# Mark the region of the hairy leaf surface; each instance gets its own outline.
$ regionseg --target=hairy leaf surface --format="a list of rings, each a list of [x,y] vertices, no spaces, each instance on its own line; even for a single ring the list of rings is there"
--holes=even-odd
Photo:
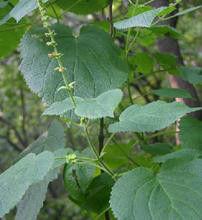
[[[62,58],[66,68],[66,76],[70,82],[75,82],[75,96],[84,98],[95,97],[104,92],[121,86],[127,77],[128,68],[126,63],[121,59],[119,51],[110,38],[109,35],[100,29],[91,26],[87,26],[82,28],[79,36],[74,37],[70,29],[62,25],[53,26],[57,34],[56,39],[58,45],[59,51],[63,54]],[[64,100],[67,96],[67,92],[63,90],[58,91],[59,88],[64,85],[64,83],[61,75],[53,71],[57,66],[55,61],[48,58],[47,54],[51,52],[49,47],[47,47],[42,36],[43,29],[31,30],[26,34],[21,43],[21,50],[22,62],[20,68],[24,76],[27,83],[32,90],[34,92],[43,98],[43,100],[49,104],[54,102]]]
[[[164,7],[159,7],[161,8],[154,9],[144,12],[132,17],[115,23],[114,25],[116,29],[125,29],[135,27],[151,27],[152,24],[154,20],[159,13],[160,12],[166,8]]]
[[[117,89],[113,90],[111,90],[103,93],[97,97],[95,98],[86,98],[84,99],[79,97],[75,97],[75,101],[76,105],[75,107],[73,101],[69,98],[66,99],[60,102],[56,102],[52,104],[49,108],[47,108],[43,114],[46,115],[62,115],[70,110],[71,110],[75,108],[75,114],[81,117],[84,117],[92,119],[105,117],[109,116],[110,117],[114,117],[113,113],[115,109],[121,100],[123,94],[121,90]]]
[[[37,218],[37,216],[40,210],[43,205],[43,201],[45,200],[47,189],[49,182],[50,182],[57,178],[58,170],[56,169],[49,171],[49,172],[44,179],[44,180],[30,186],[28,190],[26,192],[23,198],[20,202],[17,207],[17,213],[15,219],[16,220],[36,220]]]
[[[38,7],[37,2],[36,0],[19,0],[19,1],[12,9],[4,18],[2,21],[2,23],[8,22],[7,21],[11,18],[13,18],[18,22],[25,16],[31,12]],[[48,1],[49,0],[42,0],[44,3]]]
[[[63,149],[65,146],[65,144],[64,129],[62,125],[62,124],[55,120],[56,121],[53,121],[48,129],[48,131],[44,133],[24,150],[20,155],[19,158],[21,158],[29,153],[33,153],[38,154],[44,151],[49,151],[53,152],[60,149]]]
[[[165,163],[160,170],[158,174],[154,174],[151,170],[141,167],[126,173],[118,180],[113,188],[111,196],[111,207],[115,216],[119,220],[160,220],[168,220],[172,219],[179,220],[187,220],[191,219],[200,220],[202,216],[201,201],[202,203],[202,176],[201,174],[202,160],[198,159],[192,161],[180,160],[179,161],[171,160]]]
[[[182,149],[175,151],[171,153],[166,154],[161,156],[157,156],[153,158],[154,162],[161,163],[163,163],[169,160],[176,159],[184,158],[192,160],[199,157],[200,155],[199,151],[192,149]]]
[[[0,175],[0,186],[1,184],[0,191],[0,217],[2,217],[19,202],[25,193],[26,191],[31,185],[40,181],[45,177],[48,172],[52,167],[54,160],[54,155],[51,153],[46,151],[36,156],[35,154],[31,153],[29,154],[19,161],[13,166]]]
[[[156,101],[143,106],[139,105],[133,105],[124,110],[119,119],[120,121],[109,126],[109,131],[114,133],[117,132],[124,132],[128,131],[135,132],[153,132],[168,127],[178,119],[179,119],[188,113],[196,111],[202,109],[200,108],[191,108],[182,103],[177,102],[167,103],[163,101]]]

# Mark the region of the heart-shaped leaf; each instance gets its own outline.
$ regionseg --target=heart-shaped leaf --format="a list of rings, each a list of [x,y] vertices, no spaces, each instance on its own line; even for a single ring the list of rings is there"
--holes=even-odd
[[[71,31],[69,28],[62,25],[56,25],[54,28],[57,34],[56,39],[59,51],[63,54],[62,58],[66,68],[66,77],[69,81],[74,82],[75,89],[74,91],[76,96],[84,98],[95,97],[106,91],[119,87],[126,80],[128,69],[127,64],[120,58],[120,52],[113,43],[109,35],[100,29],[90,26],[82,28],[79,36],[73,36]],[[67,96],[67,92],[64,90],[60,90],[61,86],[64,86],[62,75],[53,71],[57,66],[56,61],[48,58],[48,54],[52,52],[45,42],[44,35],[44,30],[39,28],[28,32],[24,37],[21,43],[21,50],[22,62],[20,68],[29,87],[36,93],[43,98],[44,101],[49,104],[58,101],[64,100]]]
[[[111,207],[117,220],[135,220],[133,219],[142,220],[168,220],[173,219],[178,220],[182,219],[185,220],[196,219],[198,220],[202,218],[202,211],[201,207],[202,199],[202,177],[201,173],[202,161],[200,158],[192,161],[186,160],[170,160],[163,165],[158,174],[153,173],[151,170],[140,167],[124,174],[116,183],[113,188],[111,196]]]

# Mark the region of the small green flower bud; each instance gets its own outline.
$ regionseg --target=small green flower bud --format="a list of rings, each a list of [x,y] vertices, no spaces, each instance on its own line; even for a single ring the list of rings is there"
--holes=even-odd
[[[76,154],[72,153],[74,154],[70,154],[66,156],[66,162],[67,164],[72,163],[76,163],[77,162],[77,158]]]

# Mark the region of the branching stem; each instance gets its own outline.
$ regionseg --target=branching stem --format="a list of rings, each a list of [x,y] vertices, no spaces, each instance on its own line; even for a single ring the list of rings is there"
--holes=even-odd
[[[104,163],[100,157],[100,156],[96,148],[92,143],[90,139],[90,138],[87,126],[85,124],[85,128],[84,128],[86,136],[88,143],[96,158],[100,166],[103,167],[103,170],[106,170],[107,173],[113,177],[114,177],[114,175],[113,171],[111,171],[109,167]]]

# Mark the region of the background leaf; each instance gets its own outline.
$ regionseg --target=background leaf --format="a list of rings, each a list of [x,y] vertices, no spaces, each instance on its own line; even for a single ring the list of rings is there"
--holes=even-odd
[[[90,210],[94,212],[99,214],[101,213],[108,208],[110,207],[109,202],[111,189],[114,183],[112,177],[105,173],[101,173],[99,176],[95,177],[89,186],[86,192],[86,198],[84,204],[82,205],[85,209]]]
[[[147,54],[149,53],[140,52],[142,53],[137,53],[134,57],[133,61],[136,66],[137,64],[137,71],[141,73],[148,74],[151,72],[152,72],[154,65],[154,61],[150,55]]]
[[[17,24],[14,20],[10,20],[7,24],[1,25],[1,19],[8,13],[11,8],[8,3],[9,2],[3,2],[6,4],[0,5],[0,49],[1,47],[0,54],[0,58],[6,57],[7,56],[16,49],[18,45],[20,42],[20,40],[25,32],[27,28],[28,24],[24,21],[21,22]]]
[[[185,89],[171,88],[161,88],[163,89],[153,90],[153,93],[157,95],[162,97],[177,98],[192,98],[191,94],[186,90]]]
[[[7,22],[10,18],[13,18],[18,22],[25,16],[31,12],[35,9],[39,7],[38,6],[36,0],[19,0],[18,2],[10,12],[5,16],[1,22],[3,23]],[[42,0],[44,3],[48,1],[49,0]]]
[[[159,13],[160,12],[166,8],[164,7],[159,7],[161,8],[154,9],[144,12],[132,17],[115,23],[114,26],[117,29],[126,29],[134,27],[150,27],[152,24],[154,20]]]
[[[116,169],[116,170],[122,167],[127,166],[130,162],[130,158],[132,154],[133,146],[132,142],[127,144],[118,144],[110,145],[106,146],[104,153],[103,159],[106,163],[111,169]]]
[[[109,0],[57,0],[56,4],[62,8],[62,9],[73,12],[79,14],[89,14],[93,12],[100,11],[104,8],[109,4]]]
[[[156,144],[145,145],[141,145],[141,149],[147,153],[151,154],[152,155],[162,155],[166,154],[171,153],[172,149],[172,146],[170,144],[166,143],[154,143]]]
[[[189,117],[185,117],[187,118],[183,118],[180,122],[180,139],[182,147],[182,148],[195,149],[202,150],[202,137],[201,133],[202,129],[202,122],[196,119]]]
[[[198,67],[180,67],[179,72],[180,70],[180,74],[179,75],[185,80],[193,84],[201,84],[202,82],[202,68]]]

